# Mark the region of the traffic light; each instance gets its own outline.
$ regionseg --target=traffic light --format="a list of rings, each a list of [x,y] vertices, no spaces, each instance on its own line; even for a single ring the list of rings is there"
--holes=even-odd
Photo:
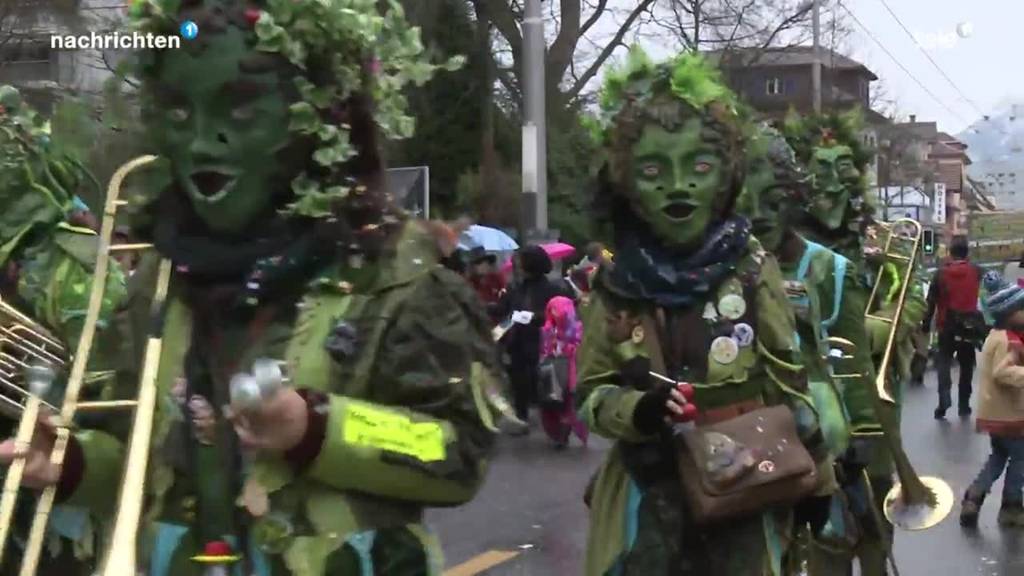
[[[923,230],[923,252],[927,255],[931,255],[935,253],[935,235],[934,230],[928,229]]]

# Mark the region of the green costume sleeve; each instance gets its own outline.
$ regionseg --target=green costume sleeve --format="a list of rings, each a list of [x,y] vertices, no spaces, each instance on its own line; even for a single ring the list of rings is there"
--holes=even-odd
[[[578,368],[577,401],[581,417],[595,433],[610,438],[631,441],[641,441],[647,438],[633,427],[633,414],[636,404],[644,394],[640,391],[619,386],[619,369],[622,363],[631,357],[645,354],[639,346],[633,346],[631,341],[615,344],[609,334],[607,320],[608,310],[603,297],[596,292],[583,314],[584,336],[577,357]]]
[[[466,282],[446,272],[426,275],[411,292],[384,333],[372,378],[372,401],[363,401],[336,395],[331,396],[326,437],[319,454],[307,472],[309,476],[340,490],[352,490],[431,505],[456,505],[470,500],[481,485],[494,439],[490,413],[482,396],[489,379],[502,378],[484,312],[473,300]]]
[[[858,273],[855,267],[851,266],[847,268],[844,280],[844,293],[840,308],[840,315],[830,334],[849,341],[855,346],[851,359],[839,361],[834,368],[836,374],[861,374],[859,378],[841,380],[842,397],[854,432],[877,428],[878,422],[871,396],[872,392],[869,387],[875,386],[875,374],[872,360],[870,342],[865,327],[865,308],[868,295],[865,286],[860,282]]]
[[[84,324],[92,283],[92,274],[98,246],[98,237],[89,230],[69,228],[57,229],[51,241],[34,247],[26,254],[19,280],[19,295],[27,302],[32,303],[32,314],[55,332],[58,338],[72,350],[77,345]],[[106,288],[97,327],[101,331],[109,325],[115,310],[126,298],[126,284],[124,274],[118,266],[114,265],[109,268]],[[91,367],[103,364],[94,358],[90,362]]]
[[[110,513],[116,507],[117,491],[121,485],[123,473],[124,445],[120,440],[105,432],[90,430],[77,433],[75,439],[82,450],[84,465],[80,481],[74,491],[64,503],[69,505],[85,507],[96,513],[103,515]]]

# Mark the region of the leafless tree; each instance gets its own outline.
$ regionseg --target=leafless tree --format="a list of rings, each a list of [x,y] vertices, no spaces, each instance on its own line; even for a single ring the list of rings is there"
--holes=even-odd
[[[550,107],[557,108],[575,104],[602,67],[616,51],[637,38],[637,28],[651,18],[655,0],[550,0],[547,4],[546,29],[550,31],[545,64],[547,92]],[[470,0],[478,18],[490,23],[497,34],[493,55],[495,76],[517,106],[521,101],[521,73],[523,62],[523,40],[519,24],[523,16],[523,0]]]
[[[808,39],[807,29],[810,19],[811,3],[804,0],[669,0],[660,4],[651,19],[652,27],[645,33],[671,38],[677,50],[716,50],[727,51],[734,48],[765,48],[774,46],[798,44]]]

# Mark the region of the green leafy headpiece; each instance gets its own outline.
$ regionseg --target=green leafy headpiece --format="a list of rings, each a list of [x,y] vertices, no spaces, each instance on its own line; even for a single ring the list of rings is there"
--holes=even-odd
[[[317,168],[301,173],[291,184],[297,200],[289,206],[289,213],[313,217],[328,217],[337,203],[359,187],[346,175],[346,164],[359,153],[350,139],[352,126],[336,110],[353,96],[368,97],[373,103],[374,121],[388,139],[400,139],[412,136],[415,121],[407,113],[407,102],[403,91],[409,84],[422,85],[439,69],[455,69],[462,65],[463,57],[456,57],[440,64],[434,63],[425,55],[418,28],[409,25],[398,0],[222,0],[231,23],[251,30],[251,43],[257,50],[280,55],[302,72],[293,80],[300,99],[291,106],[290,130],[301,137],[314,138],[316,145],[313,157]],[[201,4],[203,0],[134,0],[129,11],[133,28],[144,33],[177,35],[182,22],[180,9]],[[156,54],[143,55],[139,72],[143,79],[155,74]]]
[[[852,152],[854,163],[861,176],[860,182],[855,193],[850,196],[848,221],[857,224],[866,223],[873,213],[873,206],[867,193],[867,179],[872,153],[864,144],[861,135],[863,124],[863,117],[859,110],[855,109],[844,113],[821,114],[801,116],[794,112],[789,113],[782,125],[784,136],[796,154],[798,160],[806,166],[813,158],[815,149],[839,145],[848,147]]]
[[[50,125],[26,103],[16,89],[10,86],[0,86],[0,262],[5,261],[18,246],[19,242],[37,227],[57,225],[74,209],[74,198],[80,184],[89,177],[80,163],[63,152],[56,150],[50,139]]]
[[[716,147],[725,165],[725,172],[729,175],[720,207],[727,211],[738,194],[742,181],[744,128],[745,124],[738,99],[725,84],[718,70],[697,53],[684,53],[664,62],[655,64],[641,48],[634,46],[623,65],[608,72],[600,96],[600,115],[589,122],[592,134],[604,149],[609,160],[607,176],[617,192],[629,191],[631,184],[632,149],[647,124],[659,125],[670,131],[678,129],[687,120],[694,117],[701,118],[705,140]]]
[[[784,188],[790,200],[797,202],[805,201],[810,178],[803,163],[799,162],[794,151],[781,132],[769,123],[761,123],[756,125],[754,130],[748,142],[747,153],[747,172],[756,168],[758,163],[766,162],[774,174],[775,182]]]

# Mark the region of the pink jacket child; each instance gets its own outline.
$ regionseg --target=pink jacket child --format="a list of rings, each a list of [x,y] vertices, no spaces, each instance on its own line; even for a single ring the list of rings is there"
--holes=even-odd
[[[576,387],[576,351],[582,340],[582,323],[578,320],[573,300],[563,296],[557,296],[548,301],[545,312],[545,323],[542,329],[541,359],[552,357],[564,357],[568,359],[568,371],[569,377],[568,388],[563,405],[558,409],[542,409],[543,428],[559,449],[568,446],[570,435],[573,431],[585,446],[587,442],[588,432],[584,424],[577,419],[573,398]]]

